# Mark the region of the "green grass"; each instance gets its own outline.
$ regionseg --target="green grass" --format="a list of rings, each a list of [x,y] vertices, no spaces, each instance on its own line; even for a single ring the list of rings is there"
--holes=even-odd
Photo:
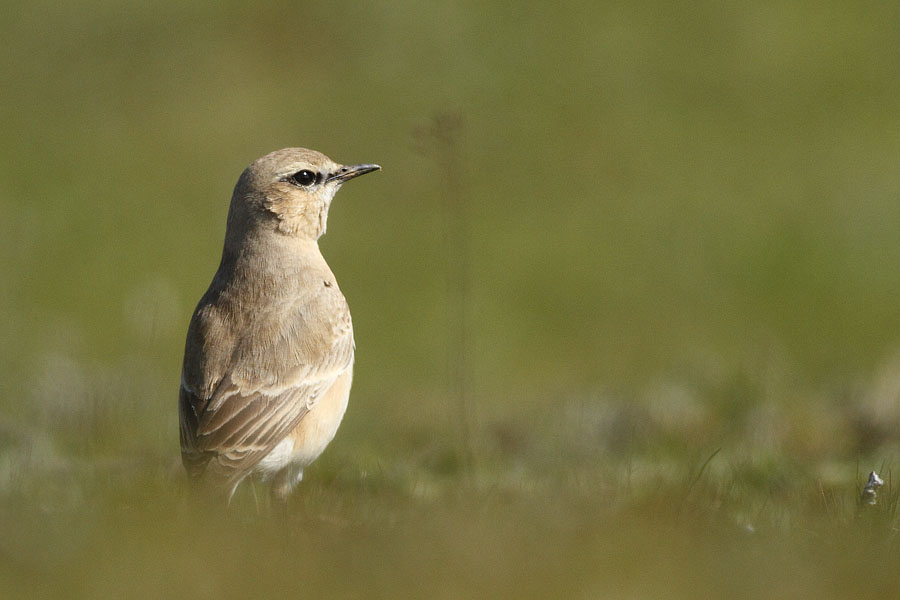
[[[102,435],[110,447],[65,450],[34,434],[7,448],[1,503],[5,516],[0,532],[4,590],[6,596],[88,598],[119,596],[267,597],[280,594],[329,597],[782,597],[884,597],[897,588],[898,494],[890,465],[877,465],[886,482],[874,507],[857,501],[867,474],[859,464],[813,462],[790,452],[763,452],[752,437],[710,450],[692,427],[714,427],[714,417],[705,416],[679,435],[686,419],[677,419],[677,429],[633,398],[626,402],[605,398],[566,403],[527,418],[497,418],[476,428],[468,464],[460,455],[460,440],[424,424],[385,423],[371,439],[353,436],[354,424],[311,469],[287,507],[271,507],[264,486],[248,481],[228,508],[192,503],[173,452],[153,451],[147,442],[112,444],[115,434]],[[113,415],[102,432],[129,429]]]
[[[605,473],[585,469],[541,477],[500,469],[464,474],[435,471],[425,464],[374,465],[363,471],[329,462],[315,469],[284,511],[268,507],[263,492],[257,504],[251,487],[240,493],[229,511],[189,504],[178,478],[149,463],[93,468],[94,478],[83,473],[43,496],[26,487],[4,498],[3,551],[4,591],[7,596],[89,598],[120,596],[268,597],[282,594],[329,597],[783,597],[890,597],[896,588],[897,490],[885,488],[876,507],[859,508],[856,487],[828,488],[810,478],[794,477],[773,491],[736,475],[721,478],[691,470],[664,473],[632,465],[631,470]]]

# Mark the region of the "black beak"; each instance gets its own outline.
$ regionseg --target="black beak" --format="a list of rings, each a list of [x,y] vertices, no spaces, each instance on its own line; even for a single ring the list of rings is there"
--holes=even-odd
[[[336,173],[330,174],[326,180],[326,182],[334,182],[343,183],[351,179],[380,169],[381,167],[375,164],[360,164],[358,165],[342,166]]]

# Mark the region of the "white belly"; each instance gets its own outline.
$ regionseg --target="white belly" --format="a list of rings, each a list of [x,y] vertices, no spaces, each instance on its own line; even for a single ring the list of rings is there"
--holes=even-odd
[[[270,477],[289,464],[294,445],[294,441],[289,435],[277,445],[256,465],[255,470],[263,474],[264,479]]]
[[[334,383],[318,400],[315,405],[303,418],[297,427],[272,449],[257,465],[255,469],[267,479],[289,466],[301,476],[303,469],[315,460],[325,449],[335,436],[347,408],[352,378],[352,368],[348,368],[346,372],[336,379]]]

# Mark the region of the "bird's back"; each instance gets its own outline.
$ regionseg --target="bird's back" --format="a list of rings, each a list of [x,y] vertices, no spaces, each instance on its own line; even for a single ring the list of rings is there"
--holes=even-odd
[[[316,250],[314,257],[291,268],[280,267],[274,272],[229,267],[228,275],[218,274],[196,308],[188,331],[180,397],[182,460],[190,477],[232,488],[293,431],[340,376],[352,368],[354,348],[350,311],[331,271]]]

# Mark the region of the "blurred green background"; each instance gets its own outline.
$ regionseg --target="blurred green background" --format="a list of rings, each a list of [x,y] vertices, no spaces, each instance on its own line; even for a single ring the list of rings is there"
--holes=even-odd
[[[8,2],[0,6],[0,120],[0,522],[0,591],[4,597],[221,596],[446,597],[844,596],[895,591],[898,576],[879,561],[895,555],[897,497],[889,479],[873,522],[862,524],[854,501],[869,469],[888,475],[898,460],[900,416],[900,110],[900,5],[893,3],[541,2],[357,3]],[[184,336],[191,313],[218,265],[230,192],[242,169],[260,155],[285,146],[312,147],[343,163],[377,162],[384,170],[346,187],[336,199],[321,246],[352,308],[358,349],[352,403],[337,439],[308,474],[288,512],[275,519],[248,497],[228,515],[195,512],[183,505],[175,406]]]

